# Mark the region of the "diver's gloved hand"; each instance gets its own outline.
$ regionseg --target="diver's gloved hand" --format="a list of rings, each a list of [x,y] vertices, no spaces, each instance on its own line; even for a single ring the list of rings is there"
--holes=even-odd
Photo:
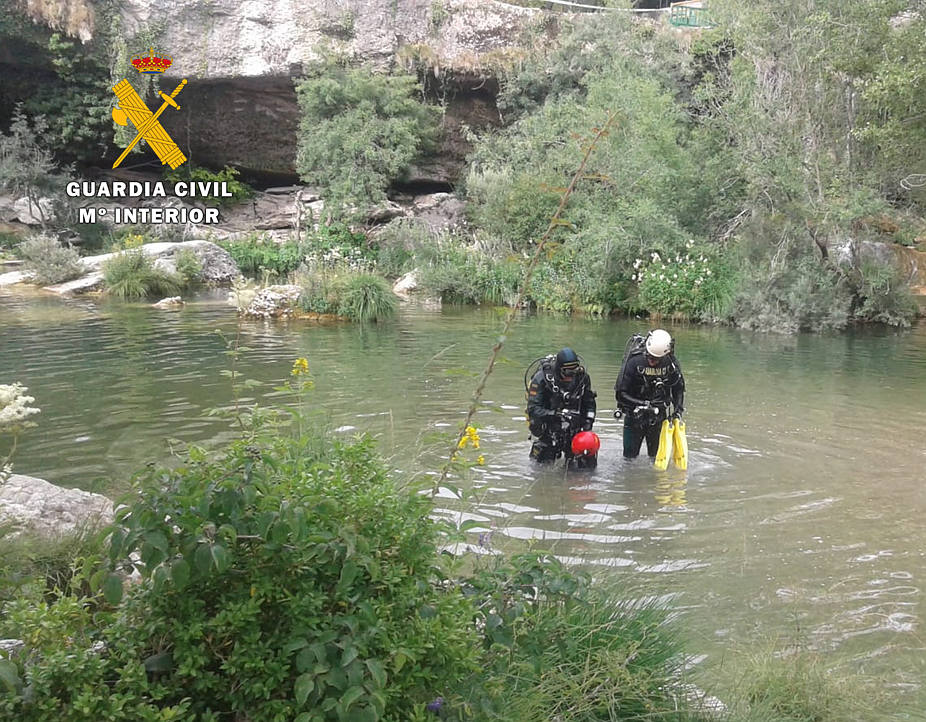
[[[572,428],[575,415],[574,412],[568,409],[563,409],[561,413],[562,421],[562,427],[564,430],[568,430]]]

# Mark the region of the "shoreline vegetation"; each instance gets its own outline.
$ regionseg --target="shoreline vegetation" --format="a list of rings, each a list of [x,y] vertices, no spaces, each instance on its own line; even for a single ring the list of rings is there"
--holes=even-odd
[[[800,0],[769,7],[714,0],[710,10],[714,28],[685,34],[615,13],[554,18],[556,41],[529,38],[521,61],[497,68],[499,126],[464,135],[472,151],[454,192],[465,204],[465,222],[441,228],[412,217],[373,222],[368,211],[392,195],[414,162],[435,151],[441,133],[440,108],[426,101],[422,83],[429,71],[420,57],[413,73],[382,76],[335,55],[307,68],[295,88],[302,123],[293,152],[297,171],[324,199],[313,211],[298,219],[289,240],[254,232],[226,245],[246,274],[264,283],[288,281],[304,286],[303,311],[328,313],[342,305],[338,288],[356,288],[358,272],[390,281],[415,270],[420,292],[448,303],[507,305],[514,301],[525,266],[582,152],[581,143],[613,111],[617,119],[573,193],[526,294],[524,306],[559,313],[651,315],[779,332],[840,330],[862,322],[907,327],[918,312],[911,290],[922,293],[924,280],[900,266],[900,259],[926,250],[925,128],[920,60],[924,17],[898,0],[825,2],[808,17]],[[171,227],[74,226],[74,207],[61,191],[72,171],[52,152],[55,128],[31,106],[20,105],[0,141],[0,187],[29,201],[46,234],[83,253],[100,247],[120,249],[125,235],[158,241]],[[207,189],[225,181],[230,197],[201,199],[209,206],[246,201],[254,192],[228,167],[218,171],[182,167],[164,179]],[[0,234],[0,247],[23,256],[20,236]],[[368,278],[365,294],[384,297]]]

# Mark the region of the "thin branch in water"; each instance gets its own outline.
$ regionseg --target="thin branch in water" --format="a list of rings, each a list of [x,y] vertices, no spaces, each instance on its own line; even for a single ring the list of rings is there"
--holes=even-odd
[[[443,466],[438,480],[432,490],[432,498],[446,479],[458,449],[477,409],[487,381],[493,370],[499,354],[506,341],[516,315],[521,307],[532,277],[547,243],[554,230],[563,223],[560,217],[579,179],[583,177],[588,160],[601,138],[606,136],[616,117],[615,113],[609,112],[606,122],[599,128],[594,129],[595,135],[587,145],[581,162],[570,182],[563,192],[558,206],[550,221],[547,229],[537,244],[534,254],[527,267],[515,301],[507,313],[503,329],[491,351],[489,359],[475,390],[465,419],[455,440],[451,446],[447,460]]]

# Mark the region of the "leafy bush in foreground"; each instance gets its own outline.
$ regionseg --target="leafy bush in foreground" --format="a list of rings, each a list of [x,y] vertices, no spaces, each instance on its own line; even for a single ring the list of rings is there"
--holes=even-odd
[[[403,720],[472,670],[478,648],[467,601],[455,587],[440,585],[435,527],[426,514],[428,501],[417,495],[396,494],[366,440],[351,445],[276,437],[239,441],[212,461],[194,449],[187,465],[173,471],[151,470],[140,479],[138,499],[122,511],[110,550],[113,563],[122,563],[132,551],[140,551],[144,581],[128,593],[112,625],[104,630],[109,652],[102,657],[50,655],[30,674],[34,701],[21,700],[0,710],[15,713],[17,719],[104,719],[162,719],[138,712],[151,706],[182,711],[182,719],[317,720]],[[119,597],[118,576],[110,576],[103,585],[112,603]],[[114,709],[121,691],[136,707]],[[63,682],[77,664],[80,670],[72,685]],[[116,679],[110,692],[103,680]]]

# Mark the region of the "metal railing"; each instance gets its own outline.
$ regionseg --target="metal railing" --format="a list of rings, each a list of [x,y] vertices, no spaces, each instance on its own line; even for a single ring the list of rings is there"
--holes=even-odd
[[[710,18],[709,12],[701,0],[685,0],[687,1],[673,3],[669,9],[669,24],[675,27],[703,28],[712,27],[714,24]]]

